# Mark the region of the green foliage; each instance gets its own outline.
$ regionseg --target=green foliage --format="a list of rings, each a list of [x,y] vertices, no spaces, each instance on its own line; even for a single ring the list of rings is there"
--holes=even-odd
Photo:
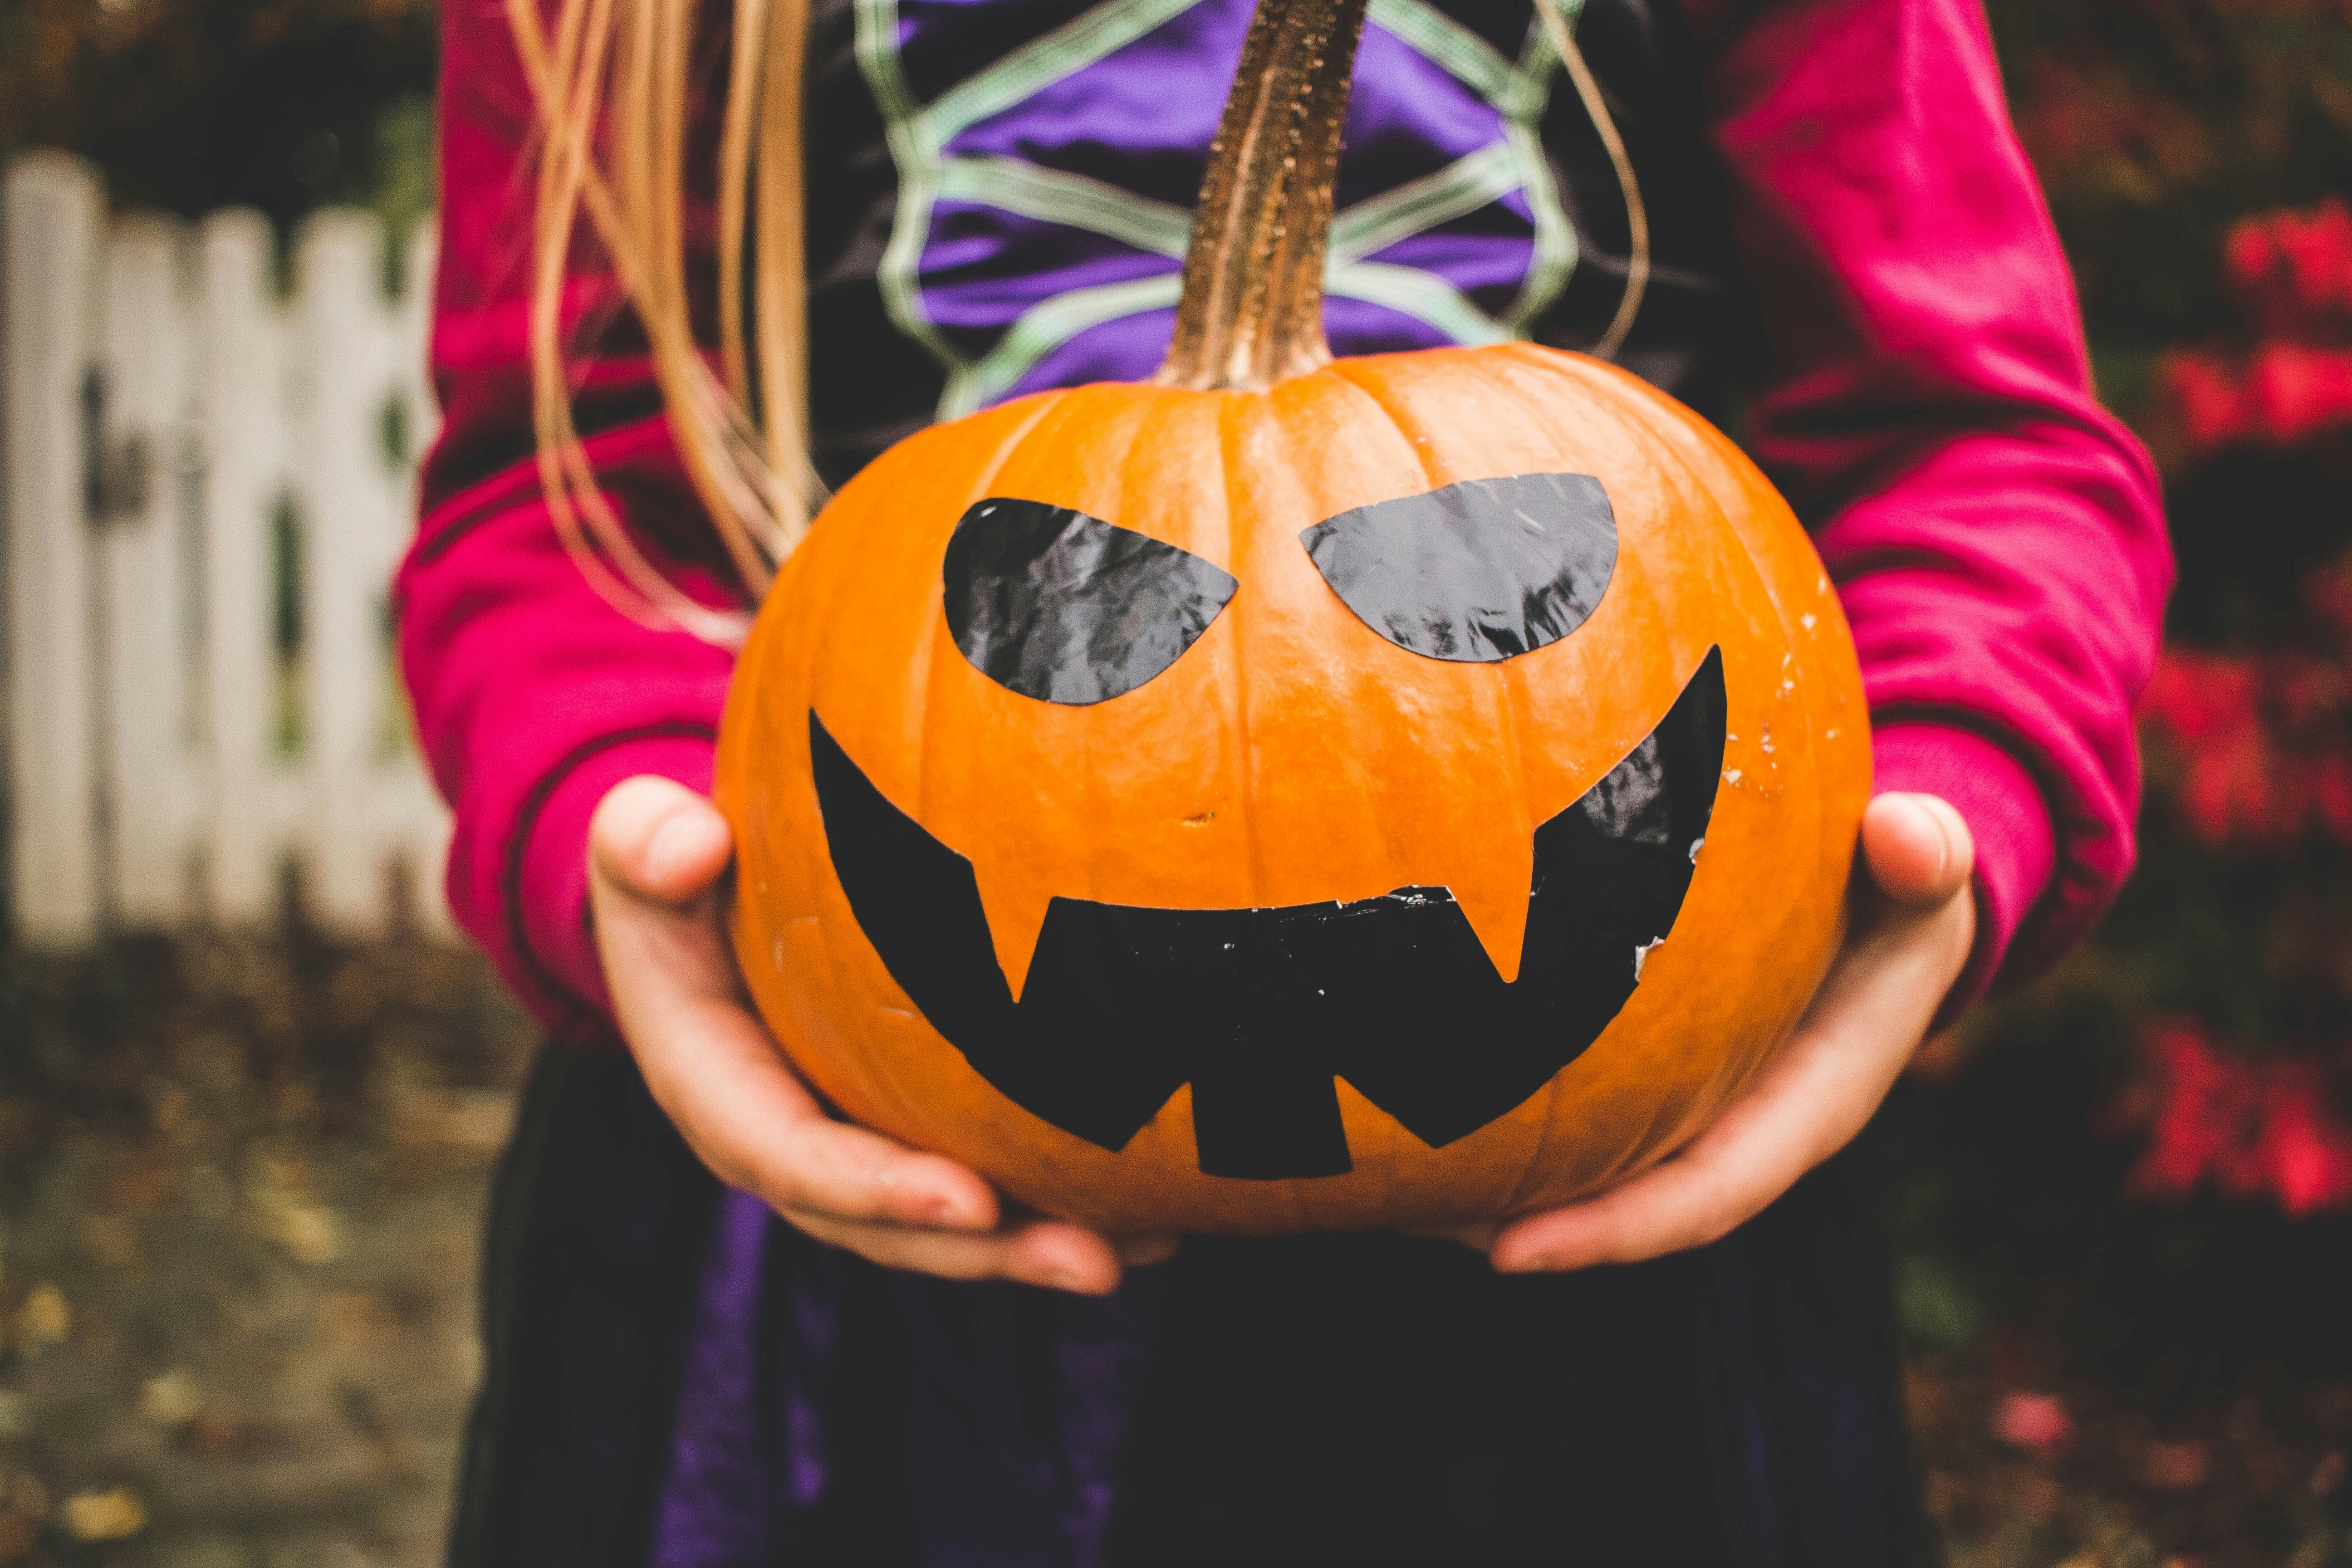
[[[2233,318],[2218,259],[2223,235],[2233,220],[2270,208],[2303,205],[2352,187],[2352,10],[2333,0],[1990,0],[1989,8],[2021,134],[2042,179],[2080,280],[2092,341],[2128,361],[2150,347],[2202,338]],[[2128,410],[2137,403],[2111,381],[2108,393]]]
[[[283,224],[327,203],[377,205],[396,227],[430,206],[430,96],[434,86],[436,38],[433,0],[11,0],[0,8],[0,158],[30,146],[63,147],[98,162],[117,203],[163,207],[193,216],[226,205],[255,205]]]

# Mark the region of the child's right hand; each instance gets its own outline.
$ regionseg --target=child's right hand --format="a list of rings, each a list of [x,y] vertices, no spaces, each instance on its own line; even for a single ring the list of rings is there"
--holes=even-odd
[[[1173,1252],[1173,1237],[1110,1239],[1076,1226],[1035,1216],[1007,1216],[993,1189],[970,1168],[828,1117],[748,1004],[722,920],[716,887],[733,854],[729,824],[707,799],[666,778],[640,775],[615,785],[600,803],[590,830],[590,899],[597,942],[618,1023],[652,1093],[703,1162],[726,1183],[760,1196],[797,1228],[880,1265],[957,1279],[1003,1279],[1092,1294],[1113,1289],[1125,1264],[1156,1261]]]

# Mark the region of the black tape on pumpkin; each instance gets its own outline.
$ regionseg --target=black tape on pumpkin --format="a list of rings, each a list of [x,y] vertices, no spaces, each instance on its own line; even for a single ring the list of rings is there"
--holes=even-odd
[[[1000,1091],[1040,1118],[1106,1149],[1119,1150],[1188,1081],[1202,1171],[1258,1180],[1339,1174],[1351,1169],[1333,1079],[1342,1078],[1428,1144],[1444,1145],[1518,1106],[1595,1040],[1634,992],[1646,954],[1668,934],[1685,899],[1718,785],[1727,729],[1721,652],[1712,649],[1656,729],[1571,805],[1537,828],[1525,946],[1518,978],[1504,982],[1452,895],[1443,888],[1402,888],[1375,899],[1276,908],[1186,910],[1053,899],[1018,1001],[999,967],[971,864],[887,800],[811,713],[812,763],[831,858],[855,916],[887,971],[934,1028]]]
[[[1465,481],[1344,512],[1304,530],[1299,537],[1324,579],[1361,621],[1397,647],[1446,661],[1497,661],[1542,647],[1573,632],[1597,607],[1613,574],[1618,542],[1613,509],[1598,479],[1583,474],[1538,474]]]
[[[942,563],[945,614],[955,643],[971,663],[1001,685],[1022,695],[1059,704],[1087,705],[1122,695],[1167,669],[1204,632],[1236,590],[1236,579],[1213,563],[1174,546],[1071,509],[1018,499],[989,498],[969,507],[950,538]]]

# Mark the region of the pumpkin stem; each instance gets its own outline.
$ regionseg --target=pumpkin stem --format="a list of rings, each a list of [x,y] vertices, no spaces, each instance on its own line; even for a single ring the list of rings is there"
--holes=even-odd
[[[1323,277],[1341,128],[1368,0],[1259,0],[1204,176],[1188,247],[1173,342],[1155,381],[1183,388],[1258,390],[1319,368],[1332,359],[1322,323]]]

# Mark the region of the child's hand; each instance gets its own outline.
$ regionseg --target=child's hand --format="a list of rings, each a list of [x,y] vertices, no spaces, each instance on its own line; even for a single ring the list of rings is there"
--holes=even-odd
[[[1597,1198],[1454,1235],[1487,1250],[1496,1268],[1507,1271],[1559,1270],[1641,1260],[1712,1242],[1754,1215],[1859,1132],[1899,1076],[1970,952],[1975,926],[1971,835],[1958,813],[1942,799],[1926,795],[1884,794],[1871,803],[1862,825],[1854,926],[1782,1057],[1700,1137],[1667,1162]]]
[[[1003,1215],[996,1193],[971,1169],[827,1117],[745,1000],[713,889],[732,856],[730,826],[709,801],[665,778],[643,776],[624,781],[603,798],[590,829],[590,888],[598,945],[619,1025],[655,1097],[698,1154],[724,1182],[761,1197],[799,1229],[881,1265],[959,1279],[998,1278],[1095,1294],[1116,1287],[1124,1263],[1153,1262],[1173,1251],[1173,1238],[1135,1238],[1118,1244],[1068,1223]]]

